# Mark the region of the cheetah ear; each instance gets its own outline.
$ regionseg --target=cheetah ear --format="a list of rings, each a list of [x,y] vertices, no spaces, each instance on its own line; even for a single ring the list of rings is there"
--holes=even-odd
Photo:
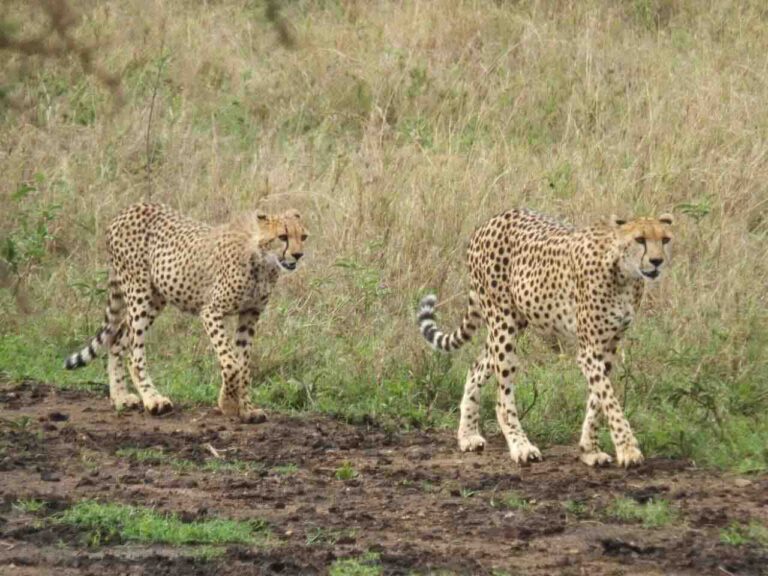
[[[293,218],[299,220],[301,219],[301,216],[298,210],[294,209],[288,209],[283,215],[287,218]]]
[[[621,226],[627,223],[627,221],[625,218],[621,218],[615,215],[611,215],[609,219],[609,224],[613,226]]]
[[[668,225],[673,225],[674,221],[674,217],[670,213],[666,213],[659,216],[658,219],[661,222]]]

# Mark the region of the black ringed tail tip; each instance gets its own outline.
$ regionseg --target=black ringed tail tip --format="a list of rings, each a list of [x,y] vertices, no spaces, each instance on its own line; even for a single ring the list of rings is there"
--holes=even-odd
[[[434,295],[428,295],[421,300],[417,318],[420,331],[431,347],[436,350],[447,352],[460,348],[470,340],[477,327],[473,320],[479,315],[475,307],[472,295],[470,295],[469,306],[460,327],[451,333],[445,333],[439,329],[436,322],[435,311],[438,298]]]
[[[79,353],[71,356],[66,359],[64,367],[68,370],[72,370],[77,369],[86,365],[86,363],[83,359]]]
[[[109,325],[105,325],[99,331],[95,337],[82,349],[78,352],[71,355],[67,358],[64,365],[65,369],[70,370],[78,369],[90,363],[98,356],[99,352],[103,347],[108,337],[112,334],[112,330]]]

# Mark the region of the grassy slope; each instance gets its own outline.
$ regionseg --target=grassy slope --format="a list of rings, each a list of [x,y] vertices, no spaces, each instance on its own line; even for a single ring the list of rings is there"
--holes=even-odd
[[[287,280],[260,327],[254,361],[257,401],[273,407],[322,410],[358,419],[368,416],[399,426],[454,425],[464,376],[478,343],[450,358],[429,353],[412,325],[417,296],[435,289],[447,303],[441,310],[446,326],[456,323],[463,305],[465,242],[475,225],[507,207],[523,205],[581,224],[605,215],[677,211],[676,257],[667,277],[650,291],[643,314],[627,340],[616,382],[646,453],[693,457],[700,462],[748,470],[768,467],[768,325],[766,318],[768,222],[765,183],[768,179],[766,60],[768,23],[762,2],[659,0],[559,2],[289,2],[283,12],[297,42],[294,50],[282,47],[261,2],[97,2],[71,2],[82,15],[75,37],[102,43],[96,62],[121,76],[122,104],[73,58],[25,59],[13,54],[0,74],[0,85],[21,107],[0,106],[1,238],[5,261],[0,271],[0,369],[13,379],[28,377],[69,385],[102,387],[107,377],[101,364],[70,375],[59,368],[65,355],[91,335],[103,313],[104,226],[121,207],[149,196],[216,223],[243,209],[297,207],[308,215],[312,236],[304,269]],[[537,444],[575,441],[583,413],[584,384],[572,361],[527,338],[520,345],[527,371],[518,388],[519,403],[528,406],[538,387],[538,399],[524,423]],[[169,311],[151,331],[150,368],[157,383],[177,400],[214,403],[219,376],[198,321]],[[32,35],[46,22],[36,5],[17,1],[3,25],[17,35]],[[148,147],[146,131],[155,79],[159,78]],[[488,386],[485,414],[492,428],[492,392]],[[149,185],[146,167],[148,155],[153,159]]]

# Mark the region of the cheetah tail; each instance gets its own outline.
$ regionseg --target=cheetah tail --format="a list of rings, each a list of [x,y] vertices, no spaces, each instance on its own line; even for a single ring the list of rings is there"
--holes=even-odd
[[[471,340],[481,321],[481,317],[477,307],[474,293],[470,292],[468,305],[460,327],[450,333],[443,332],[437,326],[435,316],[435,308],[437,301],[436,295],[429,295],[423,298],[420,304],[418,322],[421,333],[433,349],[448,352],[458,349]]]
[[[94,338],[84,348],[68,357],[65,362],[65,369],[72,370],[85,366],[98,356],[99,351],[113,342],[117,335],[118,339],[123,329],[123,317],[125,306],[123,295],[120,287],[120,283],[112,272],[109,282],[109,292],[108,303],[103,324]]]
[[[111,329],[109,324],[105,323],[99,330],[95,337],[81,350],[69,356],[64,363],[67,370],[73,370],[87,365],[97,356],[100,350],[104,347],[111,335]]]

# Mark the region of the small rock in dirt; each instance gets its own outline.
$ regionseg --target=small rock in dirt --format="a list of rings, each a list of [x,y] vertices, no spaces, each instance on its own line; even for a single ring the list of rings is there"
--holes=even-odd
[[[57,431],[58,429],[56,425],[49,422],[46,422],[41,425],[42,430],[49,432]]]
[[[617,555],[632,554],[645,555],[654,554],[660,551],[660,548],[652,545],[648,546],[644,546],[616,538],[605,538],[600,540],[603,550],[606,555]]]
[[[93,480],[87,477],[83,477],[77,482],[76,487],[77,488],[85,486],[91,486],[95,484]]]
[[[49,482],[60,482],[60,476],[56,472],[48,470],[44,470],[40,472],[40,476],[41,480]]]
[[[195,512],[185,510],[185,511],[180,512],[178,515],[179,519],[183,522],[188,522],[186,523],[192,522],[196,520],[197,516]]]
[[[733,482],[736,487],[742,488],[746,487],[752,484],[752,481],[748,479],[744,478],[735,478]]]
[[[356,540],[353,536],[349,535],[345,535],[341,537],[336,541],[336,544],[341,545],[346,545],[353,544],[357,541]]]
[[[647,503],[655,498],[657,498],[660,493],[668,491],[667,486],[648,486],[635,490],[628,490],[625,495],[641,504]]]
[[[48,414],[48,420],[55,422],[61,422],[69,420],[69,415],[61,412],[53,411]]]
[[[143,482],[143,478],[138,477],[140,476],[130,474],[126,474],[118,477],[118,482],[123,484],[132,485],[139,484]]]

